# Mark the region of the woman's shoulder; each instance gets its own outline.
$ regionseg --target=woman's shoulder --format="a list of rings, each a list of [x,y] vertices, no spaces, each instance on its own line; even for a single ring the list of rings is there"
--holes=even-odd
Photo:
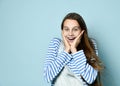
[[[89,38],[91,42],[95,45],[96,45],[96,39],[92,38]]]
[[[62,40],[59,38],[53,38],[52,37],[51,42],[55,44],[60,44]]]
[[[94,38],[90,38],[91,41],[93,46],[94,46],[94,48],[97,56],[98,54],[98,49],[96,41]]]

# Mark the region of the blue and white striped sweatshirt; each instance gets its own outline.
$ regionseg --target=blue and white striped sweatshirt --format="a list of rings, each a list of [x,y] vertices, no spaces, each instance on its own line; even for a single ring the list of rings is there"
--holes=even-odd
[[[64,67],[66,65],[68,66],[75,75],[79,77],[82,76],[84,79],[88,84],[92,84],[96,78],[97,76],[98,71],[94,69],[91,65],[90,66],[88,62],[87,64],[87,60],[83,50],[81,50],[73,54],[70,54],[64,51],[62,53],[58,54],[59,47],[62,40],[58,38],[55,38],[51,40],[49,45],[46,59],[45,63],[44,72],[44,76],[47,81],[48,82],[52,82],[54,80]],[[96,53],[98,56],[98,53],[95,41],[93,39],[93,43],[96,49]]]

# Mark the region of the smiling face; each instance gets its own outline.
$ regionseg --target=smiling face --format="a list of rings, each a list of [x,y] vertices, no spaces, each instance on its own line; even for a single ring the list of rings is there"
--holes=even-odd
[[[64,22],[62,31],[65,37],[69,43],[70,45],[74,40],[80,33],[82,31],[80,26],[78,22],[76,20],[70,19],[66,19]]]

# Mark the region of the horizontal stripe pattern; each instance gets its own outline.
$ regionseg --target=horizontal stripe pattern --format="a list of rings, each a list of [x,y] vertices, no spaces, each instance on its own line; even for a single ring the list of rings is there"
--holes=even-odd
[[[55,38],[52,40],[51,41],[49,45],[48,50],[48,51],[45,63],[44,72],[45,79],[49,82],[53,80],[60,72],[63,68],[71,59],[71,55],[64,51],[60,54],[58,56],[58,52],[59,46],[61,41],[59,39]]]
[[[47,82],[53,81],[61,71],[64,67],[66,65],[68,65],[71,70],[75,75],[79,77],[82,76],[87,83],[90,84],[96,79],[97,74],[97,70],[95,70],[92,66],[87,63],[87,60],[83,50],[81,50],[73,54],[70,54],[64,51],[62,51],[59,55],[58,52],[61,41],[61,40],[57,38],[53,38],[55,39],[52,39],[49,45],[46,59],[45,63],[44,72],[45,80],[46,78]],[[92,40],[94,45],[95,45],[95,48],[98,55],[96,44],[95,41]]]

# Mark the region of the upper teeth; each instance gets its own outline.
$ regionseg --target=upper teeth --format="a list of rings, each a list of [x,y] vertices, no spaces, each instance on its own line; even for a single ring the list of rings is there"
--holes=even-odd
[[[69,38],[67,39],[73,40],[75,38]]]

